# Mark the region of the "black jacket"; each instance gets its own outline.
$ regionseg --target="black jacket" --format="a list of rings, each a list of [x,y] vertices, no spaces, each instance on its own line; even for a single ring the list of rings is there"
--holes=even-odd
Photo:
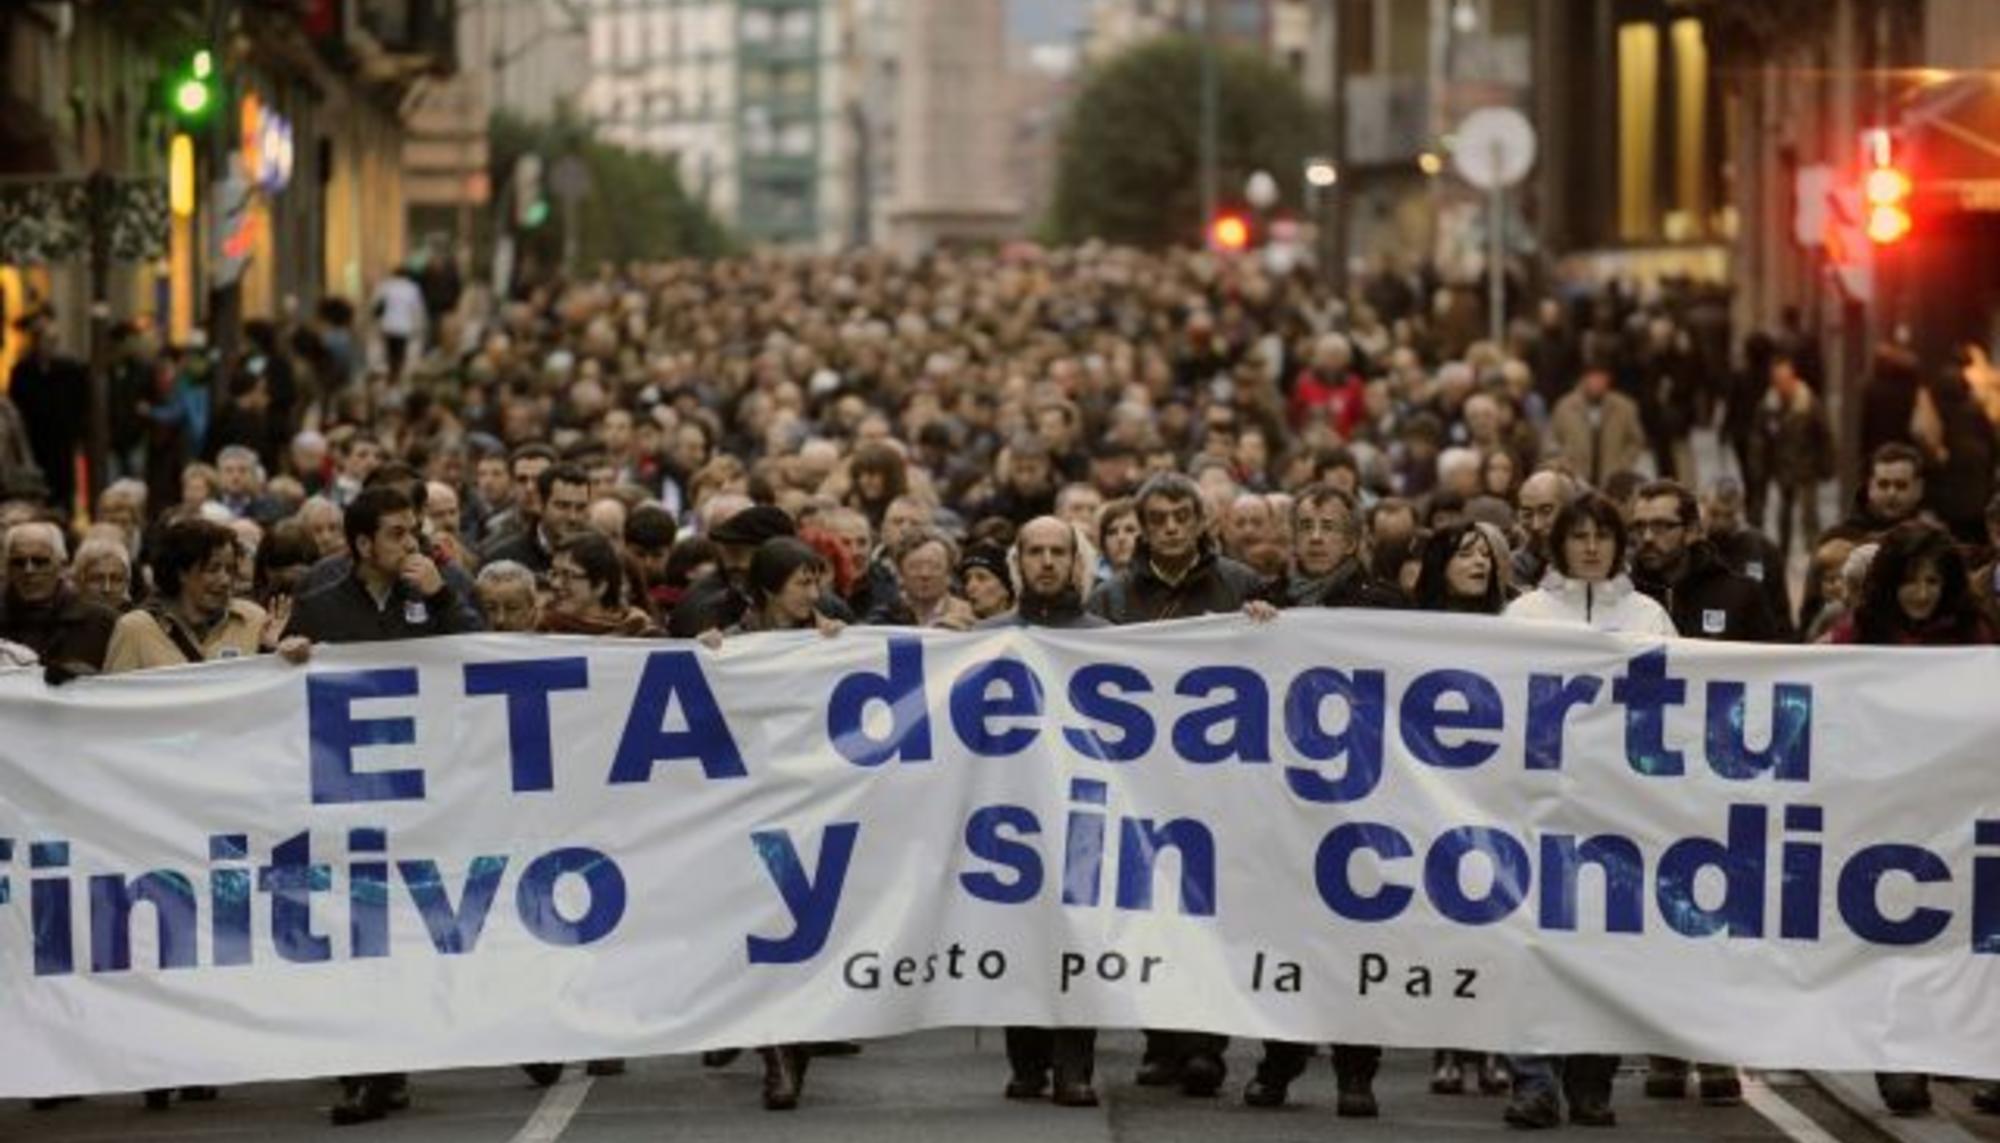
[[[0,594],[0,637],[33,649],[44,664],[57,665],[77,674],[81,668],[90,672],[101,671],[118,614],[107,608],[80,600],[67,588],[60,589],[48,607],[32,607],[25,605],[10,592]]]
[[[336,644],[373,642],[466,633],[477,628],[468,627],[463,619],[464,612],[449,582],[430,598],[418,598],[414,590],[401,580],[396,581],[383,605],[379,606],[356,574],[351,574],[333,584],[305,594],[296,605],[291,630],[316,642]]]
[[[1794,638],[1793,611],[1786,571],[1786,561],[1774,542],[1760,531],[1746,528],[1728,534],[1710,534],[1709,540],[1721,562],[1731,570],[1760,584],[1773,617],[1786,639]]]
[[[479,550],[481,566],[503,560],[510,560],[526,567],[540,579],[546,576],[552,564],[552,552],[543,546],[539,523],[492,536]]]
[[[1787,635],[1771,612],[1760,584],[1729,570],[1706,541],[1699,541],[1689,547],[1687,569],[1678,581],[1670,584],[1634,571],[1633,582],[1641,591],[1665,607],[1681,637],[1749,642],[1781,642]]]
[[[1216,553],[1213,543],[1204,539],[1194,563],[1178,583],[1170,584],[1155,574],[1145,543],[1141,539],[1128,568],[1092,591],[1085,608],[1117,626],[1236,611],[1256,595],[1261,585],[1257,574],[1245,565]]]
[[[1015,609],[980,622],[974,630],[991,630],[1018,627],[1043,627],[1055,629],[1093,629],[1112,626],[1104,617],[1085,610],[1080,596],[1072,590],[1051,599],[1040,599],[1026,595],[1021,596]]]
[[[1360,559],[1351,556],[1326,577],[1307,577],[1295,571],[1275,579],[1267,585],[1261,597],[1280,608],[1304,607],[1402,609],[1408,606],[1408,601],[1396,587],[1374,577]]]

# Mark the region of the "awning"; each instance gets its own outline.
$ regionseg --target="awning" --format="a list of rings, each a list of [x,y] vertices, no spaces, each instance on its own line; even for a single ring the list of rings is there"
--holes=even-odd
[[[1917,200],[1934,209],[2000,213],[2000,76],[1982,74],[1953,79],[1920,91],[1899,121],[1900,149],[1907,157]]]

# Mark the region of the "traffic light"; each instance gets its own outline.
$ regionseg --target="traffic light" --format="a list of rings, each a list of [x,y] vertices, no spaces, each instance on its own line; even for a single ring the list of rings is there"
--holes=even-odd
[[[513,201],[515,222],[518,229],[529,230],[537,229],[547,222],[550,214],[542,163],[538,155],[530,153],[518,157],[513,172]]]
[[[1894,245],[1908,237],[1914,226],[1909,201],[1914,189],[1913,179],[1897,162],[1890,133],[1877,129],[1864,133],[1864,168],[1861,185],[1864,210],[1864,229],[1869,240],[1877,246]]]
[[[213,56],[207,49],[194,52],[186,67],[175,73],[170,80],[170,101],[174,115],[185,124],[199,124],[207,119],[215,103]]]
[[[1245,251],[1251,243],[1251,228],[1249,223],[1241,214],[1234,212],[1225,212],[1218,215],[1211,223],[1208,229],[1211,249],[1232,253]]]

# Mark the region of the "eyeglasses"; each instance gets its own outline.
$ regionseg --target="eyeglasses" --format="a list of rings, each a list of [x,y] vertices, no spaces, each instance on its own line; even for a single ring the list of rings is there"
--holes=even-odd
[[[53,557],[39,556],[15,556],[7,558],[8,568],[15,570],[28,570],[32,571],[47,570],[56,566],[56,562]]]

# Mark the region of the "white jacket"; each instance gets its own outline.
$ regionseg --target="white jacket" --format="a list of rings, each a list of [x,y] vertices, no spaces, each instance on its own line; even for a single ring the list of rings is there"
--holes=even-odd
[[[1659,604],[1636,589],[1628,577],[1621,575],[1607,582],[1592,583],[1551,573],[1544,579],[1540,588],[1516,599],[1503,613],[1507,618],[1583,625],[1599,631],[1672,638],[1677,633],[1670,616]]]

